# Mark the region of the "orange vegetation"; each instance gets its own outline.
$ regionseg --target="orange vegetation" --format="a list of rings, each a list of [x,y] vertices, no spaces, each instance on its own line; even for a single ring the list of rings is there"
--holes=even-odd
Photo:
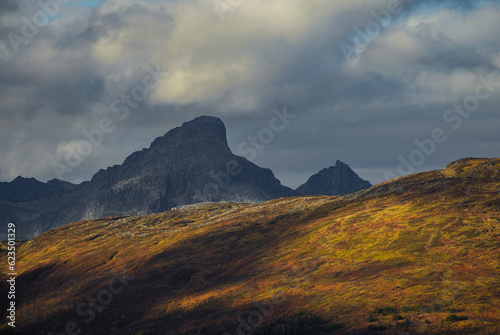
[[[220,203],[199,205],[147,216],[110,218],[79,222],[55,229],[22,244],[18,251],[17,333],[56,334],[80,330],[82,334],[226,334],[277,334],[500,334],[500,159],[464,159],[451,164],[443,170],[402,177],[344,197],[312,196],[280,199],[257,205]],[[118,292],[108,295],[114,284]]]

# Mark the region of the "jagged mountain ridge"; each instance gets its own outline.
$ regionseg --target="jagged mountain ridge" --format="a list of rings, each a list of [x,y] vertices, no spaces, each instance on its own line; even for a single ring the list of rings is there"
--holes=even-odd
[[[77,185],[68,182],[56,179],[53,179],[45,183],[39,181],[34,178],[24,178],[20,176],[9,182],[0,182],[0,200],[17,203],[27,202],[62,194],[72,191]]]
[[[281,185],[270,170],[259,167],[245,159],[232,154],[227,144],[225,127],[220,119],[212,117],[199,117],[172,130],[162,137],[157,138],[148,149],[136,152],[129,156],[121,166],[116,166],[100,171],[86,184],[82,188],[80,192],[107,200],[106,205],[87,209],[98,212],[93,216],[113,215],[117,213],[125,214],[164,211],[173,207],[205,201],[212,202],[226,201],[259,202],[276,198],[295,195],[294,191]],[[121,196],[120,203],[113,198]]]
[[[360,190],[366,189],[372,186],[368,181],[362,179],[346,164],[337,160],[335,165],[324,169],[309,178],[307,182],[298,187],[296,190],[299,195],[344,195],[356,192]]]
[[[35,236],[52,228],[80,220],[117,215],[135,215],[155,213],[167,210],[173,207],[202,202],[236,201],[241,202],[261,202],[277,198],[297,195],[295,191],[282,185],[269,169],[261,168],[247,160],[232,153],[227,144],[225,127],[222,121],[216,117],[202,116],[171,130],[154,141],[149,148],[134,153],[127,157],[122,165],[116,165],[96,173],[91,180],[78,185],[69,193],[59,194],[20,204],[14,204],[8,201],[0,201],[0,213],[4,222],[13,221],[18,224],[19,237],[24,238]]]
[[[153,141],[150,147],[133,153],[124,160],[123,164],[101,169],[89,181],[76,185],[56,180],[44,184],[34,179],[16,178],[13,182],[0,184],[0,191],[5,188],[4,197],[0,196],[0,211],[1,225],[12,221],[18,225],[18,238],[30,238],[50,229],[72,222],[116,215],[141,215],[161,212],[176,207],[203,202],[235,202],[258,203],[282,197],[298,196],[300,193],[282,185],[275,177],[271,170],[259,167],[246,159],[232,154],[227,142],[225,125],[219,118],[208,116],[201,116],[167,132]],[[310,194],[346,194],[358,190],[361,180],[345,163],[337,162],[334,181],[336,190],[332,193],[330,181],[326,180],[326,187],[320,188],[321,180],[315,183],[308,182]],[[1,233],[0,238],[5,238]]]

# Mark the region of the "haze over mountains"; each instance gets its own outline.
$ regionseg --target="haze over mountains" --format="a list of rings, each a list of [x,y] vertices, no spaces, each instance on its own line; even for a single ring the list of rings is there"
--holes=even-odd
[[[19,177],[10,183],[0,183],[0,216],[3,224],[14,222],[18,225],[18,238],[30,238],[50,229],[75,221],[111,216],[151,214],[168,210],[172,208],[202,202],[233,202],[256,203],[278,198],[309,194],[342,195],[370,187],[370,183],[361,179],[344,163],[337,161],[336,166],[324,170],[312,177],[296,191],[282,185],[271,170],[259,167],[246,159],[233,154],[227,144],[225,124],[216,117],[202,116],[171,130],[154,141],[149,148],[134,153],[127,157],[122,165],[116,165],[96,173],[91,180],[77,185],[53,179],[47,183]]]

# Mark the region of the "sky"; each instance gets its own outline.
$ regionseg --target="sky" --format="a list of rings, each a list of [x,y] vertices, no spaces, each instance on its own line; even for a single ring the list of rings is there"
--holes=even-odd
[[[77,183],[90,179],[99,169],[122,163],[129,154],[146,147],[158,136],[202,114],[220,117],[226,125],[229,145],[233,152],[273,171],[283,184],[294,188],[305,182],[309,176],[342,160],[363,178],[375,184],[405,174],[442,168],[452,161],[465,157],[500,157],[500,1],[364,0],[109,0],[85,1],[57,0],[7,0],[0,2],[0,181],[9,181],[20,175],[46,181],[57,178]]]

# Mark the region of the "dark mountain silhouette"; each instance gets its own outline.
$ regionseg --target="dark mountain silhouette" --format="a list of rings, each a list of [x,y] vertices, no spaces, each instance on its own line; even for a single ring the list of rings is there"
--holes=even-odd
[[[360,179],[347,165],[337,161],[336,166],[323,170],[295,191],[282,185],[269,169],[262,168],[242,157],[234,155],[228,147],[225,127],[222,121],[216,117],[202,116],[169,131],[165,135],[154,140],[150,147],[133,153],[121,164],[98,171],[89,181],[76,185],[58,180],[42,183],[33,178],[17,178],[9,183],[0,183],[0,224],[16,222],[17,238],[30,238],[51,229],[72,222],[110,216],[144,215],[166,211],[176,207],[205,202],[224,202],[257,203],[279,198],[310,194],[342,195],[370,187],[369,183]],[[5,232],[0,232],[0,238],[5,239]]]
[[[362,179],[346,164],[337,160],[335,165],[324,169],[309,178],[307,182],[297,188],[296,191],[301,195],[345,195],[365,189],[370,188],[372,185],[367,181]]]
[[[141,215],[165,211],[175,207],[202,202],[261,202],[282,197],[297,195],[295,191],[282,185],[269,169],[261,168],[247,160],[232,153],[227,144],[225,126],[221,120],[214,117],[202,116],[171,130],[162,137],[157,138],[148,149],[136,152],[127,157],[122,165],[116,165],[96,173],[91,180],[74,187],[70,193],[60,191],[71,187],[66,184],[61,184],[58,192],[54,190],[45,197],[41,197],[43,184],[34,180],[17,179],[8,185],[2,185],[7,189],[15,188],[17,184],[33,185],[33,191],[9,193],[0,200],[0,212],[4,222],[13,221],[17,223],[19,237],[32,237],[52,228],[76,221],[116,215]],[[57,186],[56,182],[48,182],[52,186]],[[17,203],[24,200],[29,202]]]
[[[41,182],[33,178],[24,178],[20,176],[9,182],[0,182],[0,200],[18,203],[31,201],[65,193],[72,191],[76,185],[68,182],[55,179],[51,180],[46,183]]]

